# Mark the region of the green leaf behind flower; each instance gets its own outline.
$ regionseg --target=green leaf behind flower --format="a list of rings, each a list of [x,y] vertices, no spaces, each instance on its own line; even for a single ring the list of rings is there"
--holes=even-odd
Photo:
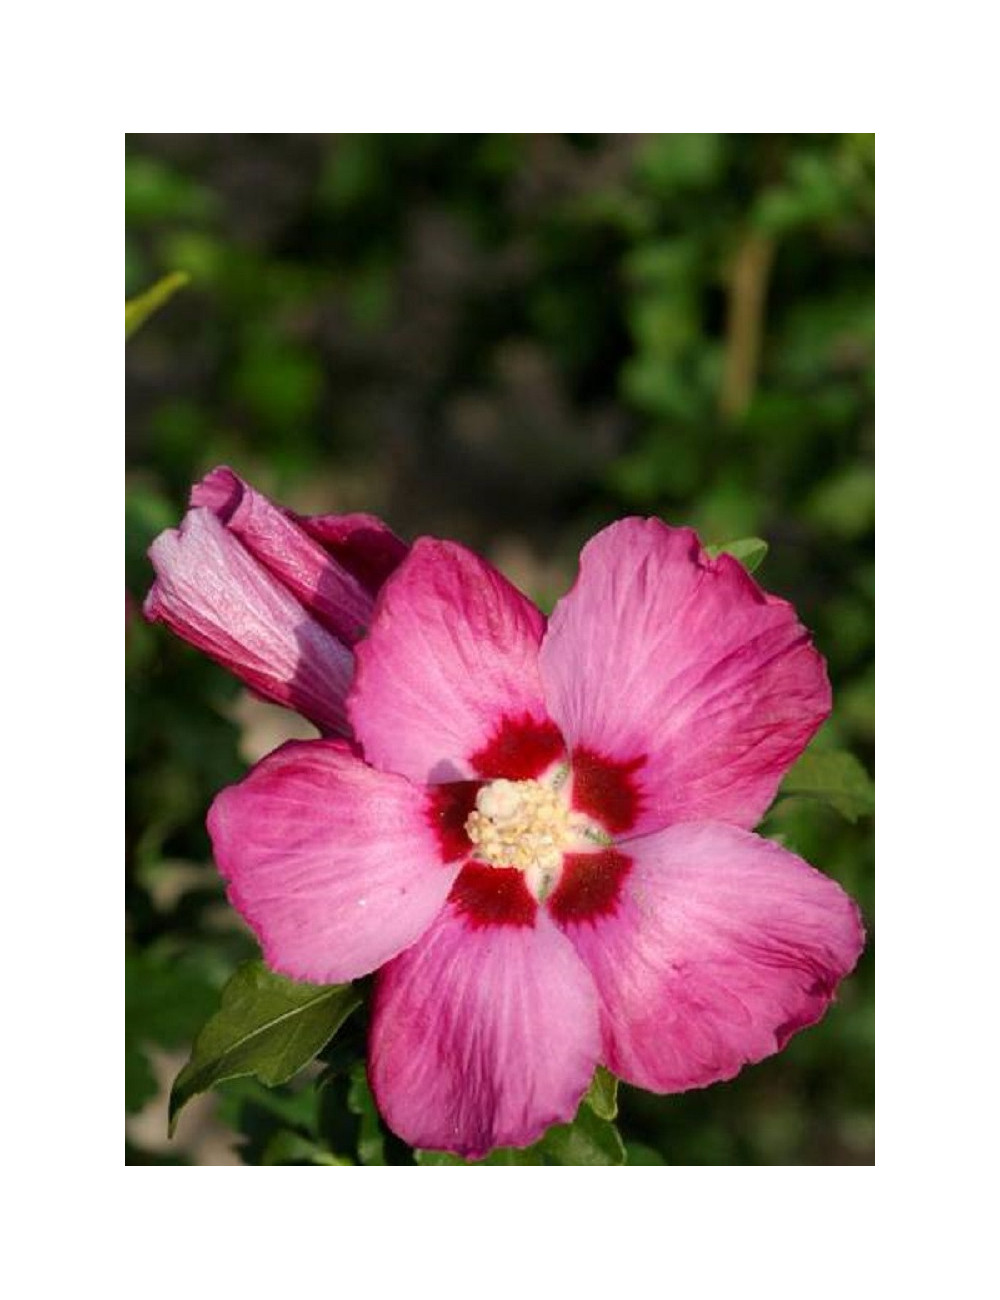
[[[626,1146],[627,1156],[626,1165],[662,1165],[666,1163],[661,1153],[649,1145],[639,1142],[629,1141]]]
[[[139,951],[130,946],[126,950],[125,973],[125,995],[126,1111],[138,1111],[157,1094],[158,1086],[147,1056],[149,1046],[165,1048],[177,1047],[190,1040],[215,1003],[215,991],[196,961],[155,947]]]
[[[855,756],[845,751],[810,750],[802,755],[785,778],[778,792],[782,795],[813,798],[826,803],[851,822],[874,811],[874,783],[865,768]]]
[[[548,1164],[573,1165],[623,1165],[627,1156],[622,1140],[615,1125],[599,1116],[587,1105],[582,1105],[573,1124],[555,1126],[547,1132],[540,1144]]]
[[[225,1080],[252,1074],[270,1088],[285,1082],[316,1056],[361,1002],[360,993],[351,985],[318,985],[294,982],[268,970],[260,960],[243,964],[225,986],[219,1010],[204,1026],[194,1042],[191,1057],[174,1082],[169,1102],[169,1133],[173,1133],[180,1110],[194,1096]]]
[[[614,1124],[600,1116],[591,1106],[589,1093],[572,1123],[552,1126],[535,1145],[524,1149],[499,1148],[482,1160],[471,1162],[445,1152],[419,1151],[414,1152],[416,1162],[422,1165],[623,1165],[626,1161],[625,1147]]]
[[[325,1150],[319,1142],[292,1130],[284,1129],[276,1132],[268,1141],[263,1151],[260,1163],[264,1165],[325,1165],[348,1166],[354,1163],[350,1158],[336,1155]]]
[[[415,1151],[414,1156],[417,1164],[425,1166],[462,1166],[470,1164],[492,1166],[503,1165],[507,1166],[540,1165],[548,1163],[541,1157],[537,1145],[528,1149],[499,1148],[481,1161],[468,1161],[446,1152],[421,1150]]]
[[[721,554],[727,554],[738,560],[751,575],[762,563],[768,551],[768,543],[761,538],[751,537],[736,540],[722,544],[705,546],[705,551],[713,558]]]
[[[386,1165],[385,1141],[377,1109],[367,1079],[365,1063],[361,1060],[352,1067],[347,1100],[348,1109],[360,1119],[357,1141],[357,1152],[361,1165]]]

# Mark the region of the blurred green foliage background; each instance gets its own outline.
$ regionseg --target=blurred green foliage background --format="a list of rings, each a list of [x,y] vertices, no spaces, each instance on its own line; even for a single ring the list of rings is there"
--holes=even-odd
[[[294,1161],[296,1143],[267,1136],[303,1130],[307,1093],[235,1084],[181,1122],[178,1140],[166,1144],[164,1087],[230,973],[255,947],[226,904],[211,862],[203,816],[214,793],[290,732],[217,668],[137,614],[152,573],[144,552],[155,533],[180,519],[190,484],[215,463],[226,463],[283,503],[305,511],[366,510],[383,515],[402,536],[453,536],[486,553],[545,607],[571,583],[579,544],[609,520],[637,511],[696,526],[708,543],[757,533],[772,545],[758,580],[794,602],[830,663],[836,712],[818,740],[873,764],[874,137],[866,135],[190,135],[130,136],[126,161],[126,294],[178,269],[192,279],[128,344],[127,533],[127,1079],[128,1163],[231,1162],[234,1142],[250,1163]],[[873,1162],[873,970],[871,945],[825,1021],[731,1083],[664,1099],[622,1088],[621,1128],[635,1159],[680,1164],[844,1164]],[[870,818],[852,824],[816,802],[782,799],[762,827],[844,884],[873,923],[873,844]],[[378,1122],[356,1105],[356,1121],[371,1136]]]

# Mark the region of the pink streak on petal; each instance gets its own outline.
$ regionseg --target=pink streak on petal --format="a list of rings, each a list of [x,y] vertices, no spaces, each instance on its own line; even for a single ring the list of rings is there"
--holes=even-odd
[[[498,1146],[527,1146],[552,1124],[571,1120],[594,1072],[599,1046],[597,1003],[591,978],[570,945],[543,913],[537,913],[535,926],[491,926],[475,929],[450,904],[418,942],[377,976],[370,1041],[369,1075],[379,1109],[395,1133],[414,1146],[452,1151],[476,1160]]]
[[[633,863],[614,911],[563,927],[594,977],[602,1000],[603,1062],[627,1082],[658,1092],[675,1092],[731,1078],[745,1065],[777,1052],[794,1032],[819,1020],[832,1001],[837,983],[852,970],[865,943],[858,909],[838,885],[783,848],[745,831],[718,823],[690,823],[630,841],[626,850]]]
[[[149,553],[158,576],[143,605],[147,619],[166,623],[174,632],[223,665],[264,698],[297,710],[330,734],[349,735],[343,703],[353,672],[353,654],[319,625],[267,570],[259,565],[208,509],[190,509],[178,530],[167,530],[154,541]]]
[[[539,611],[489,564],[459,545],[422,537],[380,593],[370,634],[357,648],[358,670],[347,708],[367,758],[376,765],[422,782],[455,781],[477,775],[470,760],[495,737],[506,717],[546,723],[537,668],[537,651],[545,621]]]
[[[635,776],[639,797],[638,818],[630,833],[643,833],[685,820],[718,819],[751,828],[766,810],[783,775],[830,711],[830,692],[823,661],[787,602],[768,598],[732,557],[707,558],[691,529],[671,529],[659,521],[632,518],[606,528],[584,548],[577,585],[555,607],[539,658],[548,709],[571,747],[582,746],[620,764],[646,759]]]
[[[347,645],[353,645],[367,630],[374,607],[374,596],[297,523],[294,517],[279,508],[227,470],[216,469],[191,491],[192,504],[208,506],[260,564],[269,570],[329,632]]]
[[[242,782],[221,792],[212,805],[207,822],[220,872],[227,883],[230,900],[258,936],[270,967],[295,979],[335,983],[367,974],[412,944],[427,928],[444,903],[462,862],[443,863],[429,813],[427,793],[404,779],[370,769],[341,742],[289,742],[259,763]]]

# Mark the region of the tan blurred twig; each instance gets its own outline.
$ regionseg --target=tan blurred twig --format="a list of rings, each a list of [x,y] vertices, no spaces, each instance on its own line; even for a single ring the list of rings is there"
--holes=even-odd
[[[738,419],[746,410],[752,398],[756,384],[764,331],[764,322],[768,284],[774,256],[774,239],[767,235],[753,231],[747,233],[737,250],[729,271],[724,369],[719,397],[719,411],[727,419]]]

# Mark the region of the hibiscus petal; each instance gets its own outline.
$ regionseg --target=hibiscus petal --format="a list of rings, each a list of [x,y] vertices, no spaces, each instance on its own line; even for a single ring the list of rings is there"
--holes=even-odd
[[[536,911],[533,921],[490,924],[450,903],[420,941],[378,974],[370,1039],[369,1074],[379,1109],[392,1129],[413,1146],[448,1150],[476,1160],[498,1146],[525,1146],[536,1140],[551,1124],[571,1120],[592,1076],[599,1050],[597,1002],[592,980],[569,943],[543,912]]]
[[[406,555],[408,547],[380,518],[363,512],[335,515],[304,516],[282,507],[274,507],[313,538],[373,596]],[[190,505],[208,507],[225,523],[238,506],[244,492],[253,489],[227,466],[219,466],[212,470],[192,489]]]
[[[339,640],[351,646],[367,631],[374,605],[374,595],[312,538],[294,517],[278,507],[225,467],[218,467],[191,490],[191,505],[209,507],[227,530],[241,541],[251,555],[281,582],[319,622]]]
[[[409,547],[378,517],[362,512],[341,515],[315,516],[298,516],[298,523],[313,537],[374,596],[406,556]]]
[[[429,796],[403,778],[371,770],[341,742],[289,742],[259,763],[242,782],[225,790],[215,799],[207,819],[216,859],[232,902],[259,938],[269,966],[291,978],[324,983],[349,980],[371,972],[414,942],[426,929],[445,902],[465,854],[449,854]]]
[[[149,621],[163,621],[176,633],[234,673],[262,697],[298,711],[330,734],[350,735],[343,704],[353,671],[353,654],[303,610],[301,604],[256,561],[208,509],[190,509],[178,530],[167,530],[155,540],[149,552],[157,577],[143,607]]]
[[[610,827],[621,833],[640,834],[682,821],[717,819],[752,828],[769,805],[784,774],[830,711],[830,692],[823,662],[788,603],[768,598],[731,556],[707,557],[690,529],[671,529],[658,520],[627,519],[600,532],[583,550],[577,584],[555,607],[541,651],[540,664],[548,710],[572,748],[581,750],[588,768],[619,794],[625,778],[636,787],[631,826]]]
[[[562,909],[564,929],[594,977],[602,1003],[603,1062],[626,1081],[657,1092],[674,1092],[732,1078],[743,1066],[777,1052],[793,1033],[819,1020],[833,999],[836,985],[854,966],[865,942],[858,909],[838,885],[780,846],[740,829],[716,823],[691,823],[633,840],[625,847],[631,869],[622,874],[613,907],[577,921],[571,909]],[[558,889],[550,901],[554,914],[561,914]]]
[[[476,776],[534,775],[557,758],[563,748],[544,712],[537,666],[537,652],[544,625],[542,614],[494,568],[460,545],[424,538],[415,543],[405,561],[382,589],[369,635],[357,648],[358,668],[347,709],[369,762],[422,782],[452,781]],[[529,757],[537,770],[525,771],[525,759]]]

